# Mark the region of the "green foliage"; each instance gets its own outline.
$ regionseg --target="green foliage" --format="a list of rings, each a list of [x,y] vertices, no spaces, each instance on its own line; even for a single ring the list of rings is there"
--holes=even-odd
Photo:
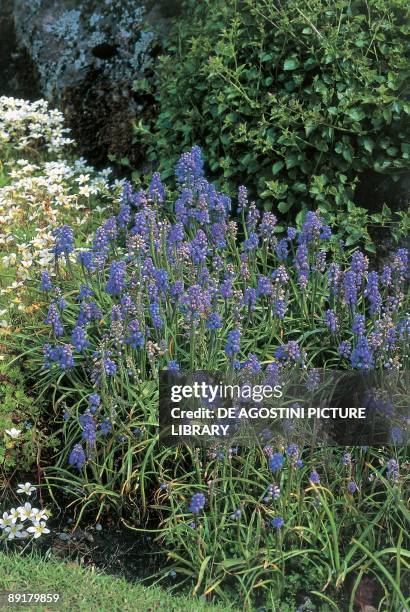
[[[405,0],[338,1],[314,0],[302,6],[299,0],[287,0],[281,3],[271,0],[208,0],[201,2],[186,0],[182,18],[157,71],[157,100],[160,112],[151,125],[136,126],[136,141],[147,147],[150,158],[158,163],[164,176],[172,174],[172,169],[180,150],[195,143],[203,147],[209,167],[224,186],[243,183],[264,200],[265,206],[286,213],[291,209],[318,208],[330,220],[342,220],[353,198],[358,175],[366,169],[395,175],[409,168],[410,142],[408,87],[410,8]]]
[[[9,367],[4,363],[0,368],[0,429],[1,435],[0,442],[0,480],[8,477],[16,467],[21,474],[28,473],[39,460],[42,449],[53,445],[53,439],[45,435],[40,426],[40,421],[42,404],[38,399],[28,394],[24,382],[21,370],[15,367]],[[14,440],[5,430],[17,429],[22,433]]]

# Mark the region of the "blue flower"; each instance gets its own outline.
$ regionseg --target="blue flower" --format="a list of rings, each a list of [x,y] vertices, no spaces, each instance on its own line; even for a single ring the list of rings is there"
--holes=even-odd
[[[248,197],[247,190],[245,186],[239,186],[238,191],[238,205],[237,210],[238,214],[239,214],[247,209],[248,205]]]
[[[306,382],[306,386],[308,390],[312,392],[313,391],[318,388],[319,384],[320,384],[321,378],[320,373],[316,370],[310,370],[308,373]]]
[[[110,357],[105,357],[103,362],[105,373],[109,376],[114,376],[117,370],[117,366],[114,361],[109,358]]]
[[[112,425],[111,421],[108,417],[104,419],[104,420],[100,425],[100,429],[101,433],[105,436],[109,434],[112,429]]]
[[[256,289],[248,287],[247,287],[244,292],[244,296],[243,300],[244,304],[248,309],[249,312],[253,311],[255,308],[257,296]]]
[[[81,326],[76,326],[73,330],[71,336],[71,340],[74,347],[80,352],[89,347],[90,343],[87,338],[86,330]]]
[[[298,272],[298,283],[302,289],[306,288],[308,280],[309,267],[308,256],[308,249],[305,243],[303,242],[297,246],[296,254],[294,259],[294,263],[295,267]]]
[[[86,460],[85,452],[81,444],[76,444],[73,448],[69,456],[68,462],[70,466],[76,467],[80,472]]]
[[[239,520],[241,516],[242,512],[241,509],[237,509],[230,515],[230,519],[233,520]]]
[[[41,274],[41,290],[45,291],[49,291],[53,289],[53,285],[49,275],[45,270]]]
[[[165,189],[161,181],[160,173],[155,172],[152,177],[148,190],[148,197],[152,200],[157,204],[161,204],[165,201],[166,195]]]
[[[302,228],[300,237],[300,241],[307,243],[315,239],[320,239],[322,230],[324,228],[323,223],[321,219],[318,214],[312,211],[308,211],[305,216]],[[326,229],[324,233],[324,237],[328,236],[328,229]]]
[[[353,481],[349,481],[348,486],[347,484],[347,489],[350,494],[354,494],[357,490],[358,489],[357,484]]]
[[[275,315],[279,317],[279,319],[283,320],[285,316],[287,308],[287,304],[286,300],[282,299],[278,299],[276,300],[275,300],[272,307],[273,313]]]
[[[195,514],[198,514],[204,508],[206,501],[205,495],[202,493],[197,493],[192,496],[189,506],[189,511]]]
[[[112,295],[119,295],[123,290],[125,286],[125,282],[126,264],[124,261],[114,261],[110,267],[109,274],[109,278],[106,284],[105,288],[107,292]]]
[[[101,398],[100,398],[99,394],[95,393],[89,395],[88,400],[89,409],[92,414],[94,414],[99,406],[101,402]]]
[[[347,304],[352,307],[356,306],[357,300],[357,279],[356,275],[353,271],[349,271],[344,274],[344,280],[343,278],[344,286],[344,297]]]
[[[53,248],[51,249],[54,254],[58,257],[62,254],[67,255],[74,250],[74,237],[72,228],[67,225],[58,228],[53,231],[53,235],[55,239],[55,243]]]
[[[370,303],[370,313],[373,317],[373,315],[380,311],[381,306],[382,302],[382,298],[379,289],[379,281],[377,272],[369,272],[368,275],[366,288],[364,292],[365,298],[366,296]]]
[[[357,335],[360,336],[364,335],[365,329],[365,319],[364,315],[360,314],[356,314],[353,321],[352,328],[352,332]]]
[[[124,203],[120,205],[120,210],[117,216],[117,221],[118,225],[121,229],[125,229],[129,224],[131,221],[131,208],[129,204],[125,203]]]
[[[356,278],[356,284],[359,285],[365,272],[367,271],[368,267],[368,260],[366,256],[360,251],[354,251],[351,258],[351,265],[350,267],[352,272]]]
[[[84,299],[92,297],[95,295],[93,290],[87,285],[81,283],[79,292],[78,297],[77,299],[80,301]]]
[[[206,328],[210,330],[214,330],[221,329],[223,325],[221,316],[217,313],[213,312],[208,315],[206,322]]]
[[[96,424],[91,414],[87,413],[79,417],[79,421],[83,429],[82,434],[82,438],[91,445],[94,445],[96,440]]]
[[[387,464],[387,478],[396,484],[399,480],[399,467],[397,461],[394,459],[390,459]]]
[[[325,314],[326,320],[326,324],[328,328],[331,333],[336,333],[338,328],[337,323],[337,319],[335,314],[333,310],[329,309],[328,309]]]
[[[44,360],[44,367],[48,369],[52,366],[53,363],[56,363],[59,368],[63,370],[66,370],[74,366],[74,361],[72,353],[72,346],[68,344],[59,345],[54,347],[46,343],[43,348]]]
[[[269,459],[269,467],[272,473],[275,473],[281,470],[283,466],[284,462],[284,457],[281,453],[277,452],[272,455]]]
[[[314,485],[319,485],[320,483],[320,478],[318,472],[315,470],[313,470],[310,474],[309,478],[310,482]]]
[[[159,306],[158,302],[152,302],[149,307],[149,311],[151,316],[152,324],[154,328],[159,329],[163,327],[164,325],[164,320],[161,315]]]
[[[283,363],[287,363],[291,361],[296,362],[300,361],[302,357],[299,345],[296,341],[289,341],[289,342],[279,347],[275,351],[275,358]]]
[[[256,355],[252,353],[249,353],[248,356],[247,360],[243,363],[243,368],[245,368],[249,370],[253,373],[257,373],[261,371],[261,366],[259,361]]]
[[[367,370],[374,368],[374,360],[373,353],[365,336],[360,336],[356,346],[352,352],[350,357],[350,361],[353,368]]]
[[[284,525],[284,521],[282,517],[278,516],[276,516],[271,520],[271,524],[273,528],[277,530],[281,529]]]
[[[273,291],[271,280],[268,276],[259,275],[258,278],[256,292],[257,290],[257,296],[271,296]]]
[[[405,433],[402,427],[398,426],[393,426],[395,427],[391,427],[390,434],[390,441],[394,444],[399,445],[404,443],[405,437]]]
[[[339,344],[338,348],[338,352],[341,357],[349,358],[351,354],[351,343],[348,341],[343,341]]]
[[[257,249],[259,244],[259,238],[256,232],[250,232],[248,237],[243,243],[243,247],[245,251],[253,251]]]
[[[56,305],[52,303],[49,308],[47,316],[45,320],[45,323],[52,326],[55,336],[61,336],[65,333],[60,319],[60,315]]]
[[[267,497],[264,498],[265,503],[267,503],[272,500],[278,500],[280,497],[280,489],[277,485],[271,484],[268,487],[267,493]]]
[[[293,241],[295,238],[297,234],[297,230],[296,229],[292,227],[288,227],[287,230],[287,237],[288,241]]]
[[[220,294],[223,299],[227,299],[233,296],[233,282],[231,278],[227,278],[221,283],[220,288]]]
[[[274,237],[277,220],[276,216],[270,212],[265,212],[263,215],[262,220],[259,227],[259,231],[262,238],[267,241],[272,241],[273,236]]]
[[[176,166],[175,172],[178,183],[182,186],[192,185],[204,176],[204,168],[201,149],[197,146],[194,146],[189,152],[182,154]]]
[[[127,335],[125,339],[125,343],[135,349],[143,347],[145,340],[143,332],[141,331],[139,321],[133,318],[129,323],[127,329]]]
[[[173,245],[184,240],[184,227],[182,223],[178,222],[176,223],[170,227],[167,240],[169,245]]]
[[[225,346],[225,352],[228,357],[232,358],[239,352],[240,348],[240,342],[241,334],[239,330],[231,330],[228,334],[227,340]]]
[[[281,261],[281,262],[286,260],[288,256],[288,243],[286,239],[281,239],[277,244],[275,249],[276,255],[279,261]]]

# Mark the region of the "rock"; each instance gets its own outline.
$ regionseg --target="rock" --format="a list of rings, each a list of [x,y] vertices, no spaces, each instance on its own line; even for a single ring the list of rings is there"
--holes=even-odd
[[[152,78],[155,59],[161,47],[161,42],[169,27],[169,17],[179,9],[179,2],[160,0],[5,0],[12,3],[12,12],[18,45],[27,53],[36,68],[42,93],[46,99],[59,107],[65,114],[74,137],[81,145],[81,153],[96,165],[106,163],[107,157],[127,158],[132,165],[138,164],[138,152],[132,149],[132,123],[143,116],[153,102],[152,95],[137,95],[135,84]]]
[[[32,101],[41,97],[41,91],[39,87],[39,79],[34,65],[24,48],[18,48],[15,28],[13,18],[13,0],[0,0],[0,96],[6,96],[25,99]]]

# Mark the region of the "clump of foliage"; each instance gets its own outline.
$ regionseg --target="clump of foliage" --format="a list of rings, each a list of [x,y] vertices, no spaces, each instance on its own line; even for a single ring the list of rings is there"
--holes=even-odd
[[[76,249],[71,226],[57,228],[53,249],[54,265],[42,273],[40,288],[49,303],[43,312],[44,324],[28,325],[17,335],[36,375],[36,388],[40,397],[53,397],[53,420],[63,444],[47,474],[49,483],[73,499],[79,518],[89,509],[101,517],[113,510],[141,530],[149,517],[160,523],[160,537],[179,577],[195,581],[195,592],[225,598],[235,590],[247,605],[260,594],[293,606],[304,594],[284,578],[303,560],[304,587],[321,602],[338,601],[344,580],[364,563],[384,585],[385,602],[406,605],[399,585],[406,512],[404,494],[408,475],[396,434],[391,447],[379,452],[363,449],[342,456],[341,449],[303,448],[290,440],[273,447],[196,449],[163,447],[158,440],[158,369],[265,371],[271,378],[283,380],[289,371],[301,371],[308,383],[314,368],[399,371],[408,364],[408,250],[399,247],[377,271],[360,250],[343,249],[318,212],[308,212],[299,227],[288,227],[285,235],[277,234],[277,218],[270,212],[260,213],[241,186],[238,197],[240,223],[231,218],[232,201],[206,179],[200,151],[196,146],[180,158],[176,168],[177,196],[171,204],[159,175],[155,173],[147,190],[135,192],[129,184],[125,185],[118,212],[98,227],[88,249]]]
[[[165,176],[172,174],[172,168],[182,148],[198,143],[204,146],[211,171],[224,187],[244,182],[255,193],[265,200],[265,207],[284,212],[314,207],[331,218],[343,221],[348,205],[353,218],[358,214],[352,202],[358,175],[367,170],[397,175],[410,167],[410,113],[408,71],[410,56],[410,8],[406,0],[343,0],[336,2],[317,0],[301,5],[300,0],[239,0],[231,3],[223,0],[186,1],[182,18],[157,71],[157,89],[158,115],[151,125],[137,125],[137,138],[147,146],[150,158],[157,161]],[[352,229],[352,245],[360,236]]]
[[[40,423],[43,403],[28,393],[21,370],[17,367],[11,367],[4,362],[0,367],[0,481],[6,482],[16,469],[22,474],[29,472],[39,463],[41,452],[46,448],[53,445],[53,441],[43,429]]]

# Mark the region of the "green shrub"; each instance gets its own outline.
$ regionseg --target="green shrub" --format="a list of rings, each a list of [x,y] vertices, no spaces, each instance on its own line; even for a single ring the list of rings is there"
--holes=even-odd
[[[301,4],[299,0],[237,0],[209,0],[199,3],[194,0],[186,0],[182,18],[157,70],[157,98],[159,113],[150,127],[141,123],[136,127],[137,140],[147,146],[151,160],[157,161],[164,176],[171,175],[173,166],[182,149],[193,144],[203,145],[211,171],[223,186],[243,183],[264,200],[265,208],[276,208],[283,213],[313,207],[333,218],[351,203],[359,174],[367,170],[396,175],[410,167],[410,109],[407,80],[410,51],[410,7],[405,0],[338,1],[316,0]]]

